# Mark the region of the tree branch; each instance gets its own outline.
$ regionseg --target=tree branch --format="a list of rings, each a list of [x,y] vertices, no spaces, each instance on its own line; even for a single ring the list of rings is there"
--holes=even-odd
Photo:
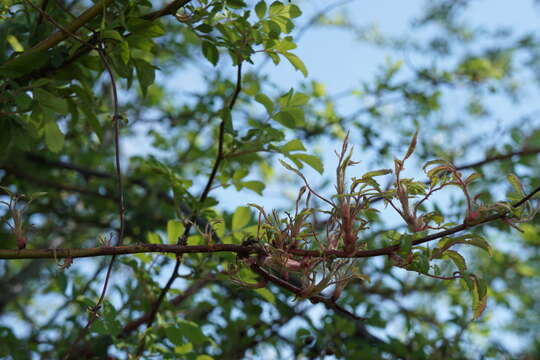
[[[172,306],[178,306],[183,303],[187,299],[195,294],[210,283],[215,280],[215,276],[210,275],[192,283],[183,293],[178,295],[169,302]],[[151,312],[148,312],[143,315],[133,320],[125,325],[122,330],[118,336],[120,338],[124,338],[128,336],[132,332],[142,325],[146,323],[150,320]]]
[[[189,253],[233,252],[243,256],[258,254],[266,255],[265,250],[259,247],[229,244],[220,244],[202,245],[136,244],[138,245],[108,247],[84,248],[40,249],[0,249],[0,259],[28,259],[37,258],[46,259],[71,257],[72,258],[91,257],[143,253],[173,253],[178,255]],[[340,250],[318,250],[288,249],[290,254],[306,257],[326,257],[331,256],[339,258],[359,258],[389,255],[399,250],[400,244],[372,250],[361,250],[354,253],[350,253]],[[448,236],[467,229],[505,218],[509,211],[498,213],[486,217],[480,221],[473,223],[465,223],[446,230],[435,233],[413,241],[411,245],[417,245]],[[540,186],[511,206],[517,208],[540,192]]]
[[[66,26],[64,30],[59,30],[31,48],[24,52],[14,59],[20,58],[36,52],[48,50],[69,37],[71,33],[75,33],[80,28],[90,21],[96,16],[100,14],[103,10],[105,8],[112,3],[112,0],[102,0],[89,8],[70,24]],[[5,63],[9,64],[11,60]]]
[[[492,162],[510,159],[515,156],[521,156],[534,155],[540,153],[540,148],[525,148],[522,150],[514,151],[509,153],[492,156],[479,161],[464,165],[456,167],[456,170],[462,170],[470,168],[479,167],[487,164]]]
[[[302,294],[302,289],[297,287],[289,282],[268,272],[258,265],[254,264],[250,266],[254,272],[258,274],[264,279],[270,282],[295,294],[300,298]],[[320,295],[314,295],[309,297],[308,300],[312,302],[313,304],[322,303],[328,308],[333,310],[355,320],[364,320],[367,318],[360,317],[349,311],[344,308],[331,299],[319,294]]]
[[[25,249],[21,250],[9,249],[0,249],[0,259],[42,259],[81,258],[144,253],[170,253],[179,255],[193,253],[205,253],[232,252],[246,256],[252,254],[265,254],[262,249],[251,246],[245,246],[233,244],[193,245],[161,244],[138,244],[134,245],[110,246],[88,248],[71,248]]]
[[[212,187],[213,182],[216,176],[224,156],[223,146],[226,123],[225,117],[221,122],[219,128],[218,151],[215,162],[210,174],[206,185],[199,198],[199,203],[203,204],[207,197]],[[149,318],[147,322],[147,326],[150,327],[155,319],[160,306],[165,297],[178,275],[178,271],[181,263],[181,258],[178,253],[177,256],[174,268],[166,284],[162,290],[150,313]],[[242,72],[242,59],[239,59],[237,66],[237,75],[235,88],[228,105],[228,110],[231,111],[235,104],[241,90]],[[193,223],[194,214],[186,226],[183,234],[178,240],[177,245],[185,245]],[[145,338],[143,337],[140,343],[135,356],[138,358],[144,352],[145,342]]]
[[[67,59],[60,65],[54,66],[47,64],[39,69],[34,70],[29,74],[23,76],[18,80],[29,81],[36,78],[45,77],[52,72],[58,71],[71,64],[83,55],[87,54],[90,49],[87,47],[81,47],[71,57]],[[102,11],[106,7],[112,3],[112,0],[105,0],[92,6],[82,14],[73,22],[64,28],[71,33],[75,33],[80,28],[84,26]],[[67,38],[69,34],[61,30],[53,34],[30,49],[16,57],[4,63],[5,66],[15,59],[40,51],[49,49]],[[176,0],[161,9],[139,17],[144,20],[154,21],[160,17],[173,14],[181,7],[189,3],[191,0]],[[94,44],[98,41],[100,33],[96,32],[86,43]],[[119,28],[114,30],[123,30]]]
[[[180,8],[188,4],[191,0],[175,0],[167,5],[161,9],[145,15],[141,17],[142,19],[152,21],[160,17],[162,17],[168,15],[175,15],[179,8]]]

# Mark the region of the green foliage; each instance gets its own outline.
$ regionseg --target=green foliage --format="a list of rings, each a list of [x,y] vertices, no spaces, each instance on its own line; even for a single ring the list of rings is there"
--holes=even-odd
[[[532,335],[539,332],[538,253],[540,226],[535,216],[538,209],[540,126],[534,118],[538,91],[540,40],[534,33],[520,35],[468,25],[465,15],[469,2],[431,1],[404,36],[388,37],[354,17],[358,10],[333,12],[333,4],[317,13],[303,2],[220,0],[160,2],[127,0],[90,2],[7,0],[0,9],[0,67],[0,255],[6,258],[0,267],[0,312],[7,320],[0,327],[0,357],[9,359],[134,357],[195,360],[263,358],[274,352],[277,358],[397,359],[538,358],[539,340]],[[336,92],[296,54],[301,35],[315,28],[338,27],[392,55],[372,72],[361,62],[346,75],[363,79],[345,91]],[[284,82],[267,69],[294,68],[297,76]],[[499,342],[505,331],[522,340],[517,350]],[[332,64],[327,68],[337,80],[345,71]],[[122,250],[108,274],[108,256]],[[178,245],[191,250],[182,254],[166,253]],[[317,38],[318,56],[325,50],[323,37]],[[515,114],[502,110],[507,100]],[[37,252],[49,260],[31,258]],[[512,321],[497,316],[507,312]]]

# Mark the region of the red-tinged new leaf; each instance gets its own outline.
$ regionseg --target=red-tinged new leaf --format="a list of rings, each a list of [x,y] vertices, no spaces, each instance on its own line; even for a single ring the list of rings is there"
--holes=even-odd
[[[404,161],[410,157],[416,148],[417,142],[418,131],[416,131],[409,146],[406,154],[402,161]]]
[[[448,165],[440,165],[432,169],[427,172],[427,176],[431,179],[435,177],[442,172],[448,171],[449,170]]]
[[[438,164],[449,166],[451,166],[451,165],[448,161],[440,159],[435,159],[437,160],[432,160],[427,162],[424,164],[423,169],[425,170],[429,167],[433,165]]]
[[[382,170],[371,171],[366,173],[362,175],[362,179],[364,179],[379,176],[390,174],[392,173],[392,170],[390,169],[380,169]]]
[[[466,184],[464,185],[468,185],[477,179],[482,177],[481,174],[477,173],[473,173],[465,179],[464,183]]]

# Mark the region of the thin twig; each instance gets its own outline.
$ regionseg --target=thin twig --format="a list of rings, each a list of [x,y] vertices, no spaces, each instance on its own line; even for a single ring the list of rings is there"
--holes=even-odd
[[[456,167],[458,171],[470,168],[479,167],[488,164],[492,162],[510,159],[515,156],[521,156],[534,155],[540,153],[540,148],[525,148],[525,149],[503,154],[493,156],[489,156],[482,160],[464,165]]]
[[[210,174],[206,185],[199,198],[199,203],[202,204],[206,199],[211,189],[215,178],[224,156],[223,150],[225,129],[225,119],[223,119],[220,124],[219,128],[218,151],[214,165]],[[177,256],[174,268],[166,284],[162,290],[157,300],[154,304],[147,322],[147,327],[150,327],[154,321],[160,306],[178,275],[178,271],[181,263],[181,256],[177,255]],[[239,60],[237,67],[237,75],[235,88],[228,105],[228,109],[230,112],[233,108],[241,91],[242,69],[242,60]],[[185,245],[193,223],[193,214],[187,224],[183,234],[178,240],[177,244],[181,245]],[[144,351],[145,345],[145,338],[143,337],[140,342],[135,355],[136,359],[140,357]]]
[[[171,305],[178,306],[183,303],[187,299],[195,294],[210,283],[215,280],[215,276],[210,275],[193,282],[189,287],[170,301]],[[127,337],[130,333],[134,331],[143,324],[147,323],[151,317],[151,312],[148,312],[131,321],[124,326],[118,337],[121,338]]]
[[[118,183],[118,195],[120,226],[118,233],[117,245],[121,245],[123,240],[125,228],[125,206],[124,201],[122,176],[120,162],[119,130],[121,117],[118,111],[118,100],[117,89],[112,70],[107,60],[102,48],[98,52],[111,80],[112,93],[113,97],[113,111],[115,154],[115,163],[116,175]],[[88,321],[86,325],[81,331],[64,358],[66,360],[70,358],[77,345],[84,337],[93,323],[97,318],[97,314],[100,309],[105,297],[114,264],[116,260],[116,255],[113,255],[110,261],[100,296],[95,306],[91,309]]]
[[[419,274],[424,275],[433,278],[443,280],[451,280],[460,279],[464,277],[459,271],[455,271],[452,276],[443,276],[426,273],[421,273]]]
[[[123,190],[122,174],[120,164],[119,130],[121,117],[119,113],[117,87],[112,70],[107,60],[105,52],[102,48],[96,47],[82,39],[75,34],[65,28],[57,22],[48,14],[40,8],[36,6],[30,1],[26,0],[26,2],[36,9],[50,22],[65,33],[88,47],[97,51],[110,78],[112,91],[113,113],[112,117],[115,128],[114,138],[115,142],[115,160],[116,176],[118,183],[118,195],[120,226],[118,233],[117,245],[121,245],[124,234],[125,224],[125,208]],[[106,292],[114,264],[117,256],[113,255],[109,264],[101,294],[95,306],[91,309],[89,318],[87,324],[81,331],[64,358],[69,359],[78,344],[86,334],[88,330],[97,317],[97,313],[101,307],[105,297]]]

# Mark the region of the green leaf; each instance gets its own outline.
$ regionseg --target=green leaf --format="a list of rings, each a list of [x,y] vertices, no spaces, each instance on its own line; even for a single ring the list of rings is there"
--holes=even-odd
[[[174,351],[174,353],[178,355],[183,355],[192,352],[193,348],[193,346],[192,344],[188,342],[181,345],[175,346]]]
[[[280,2],[279,1],[275,1],[270,5],[269,14],[271,17],[279,15],[286,15],[286,9],[284,5]]]
[[[473,317],[475,320],[477,319],[481,316],[485,309],[487,305],[487,296],[485,296],[473,302]]]
[[[265,288],[259,288],[254,290],[256,292],[267,301],[272,304],[274,304],[276,303],[276,299],[274,294],[267,289]]]
[[[224,127],[225,133],[230,134],[234,134],[234,128],[230,109],[228,107],[224,107],[221,111],[221,116],[222,120],[224,123]]]
[[[293,42],[292,37],[289,36],[276,42],[272,47],[272,48],[281,53],[284,53],[297,48],[297,45]]]
[[[23,52],[24,50],[24,48],[19,41],[14,35],[10,34],[6,36],[6,39],[11,46],[14,51],[17,52]]]
[[[146,61],[141,59],[134,59],[134,63],[136,68],[137,75],[143,96],[146,96],[147,92],[147,88],[154,83],[155,77],[155,67]]]
[[[151,51],[155,45],[153,41],[147,37],[146,37],[142,35],[133,34],[131,35],[125,39],[131,49],[132,48],[141,50],[145,54]]]
[[[486,280],[479,276],[475,276],[475,280],[477,289],[477,291],[479,298],[482,298],[487,296],[487,285]]]
[[[226,0],[226,2],[228,6],[236,9],[240,9],[246,7],[246,5],[244,1],[240,0]]]
[[[484,279],[478,276],[473,274],[469,274],[465,279],[473,300],[472,308],[473,312],[473,319],[478,319],[481,315],[485,309],[487,304],[487,285]]]
[[[117,31],[113,30],[105,30],[101,32],[101,34],[102,38],[107,39],[112,39],[120,41],[123,41],[123,37]]]
[[[300,151],[304,151],[306,150],[303,144],[300,140],[296,139],[294,139],[279,147],[279,150],[282,152]]]
[[[251,218],[251,212],[249,208],[250,207],[242,206],[236,209],[233,215],[232,224],[232,231],[236,232],[240,230],[246,226],[249,222]]]
[[[292,129],[296,128],[296,124],[295,119],[291,113],[286,111],[281,111],[277,113],[272,117],[272,118],[284,126]]]
[[[33,99],[28,95],[24,92],[20,92],[15,98],[15,102],[18,108],[18,111],[24,112],[30,110],[31,107],[33,103]]]
[[[165,34],[165,30],[163,28],[158,22],[147,20],[142,19],[135,17],[129,17],[127,23],[127,28],[135,35],[149,37],[159,37]]]
[[[287,106],[296,107],[298,107],[306,105],[310,99],[311,98],[307,95],[303,93],[294,93],[290,98],[287,104]]]
[[[514,174],[509,174],[508,176],[507,174],[507,179],[517,193],[521,196],[525,196],[521,182],[518,177]]]
[[[489,243],[482,237],[478,235],[473,235],[473,237],[468,241],[464,243],[466,243],[480,248],[486,251],[491,256],[493,255],[493,251]]]
[[[280,95],[279,102],[280,106],[283,107],[287,107],[287,106],[291,99],[294,93],[294,89],[292,87],[290,90],[281,96]]]
[[[161,238],[158,233],[152,232],[148,232],[147,237],[148,243],[153,244],[162,244],[162,242]]]
[[[264,0],[258,2],[255,7],[255,11],[258,18],[260,19],[264,18],[265,14],[266,14],[267,6]]]
[[[204,354],[202,355],[198,355],[195,360],[214,360],[214,358],[208,355]]]
[[[306,67],[302,60],[296,55],[292,53],[288,52],[284,52],[283,54],[295,69],[299,70],[306,78],[308,76],[308,72]]]
[[[64,136],[60,129],[55,121],[48,121],[44,127],[45,138],[45,142],[49,150],[56,153],[60,151],[63,147],[64,143]]]
[[[264,94],[260,93],[256,95],[255,98],[256,101],[264,106],[268,114],[268,115],[272,115],[274,106],[272,100],[267,96]]]
[[[167,231],[168,243],[170,244],[174,244],[178,242],[178,238],[184,233],[184,226],[182,222],[178,220],[169,220],[167,224]]]
[[[489,243],[481,236],[473,233],[474,234],[468,234],[454,238],[444,238],[439,242],[438,247],[441,248],[449,248],[454,245],[459,244],[463,244],[475,246],[487,251],[489,255],[493,255],[492,249]]]
[[[412,270],[419,272],[423,274],[427,274],[429,271],[429,260],[425,253],[421,252],[415,252],[414,255],[413,262],[407,268],[407,269]]]
[[[195,28],[195,30],[205,33],[209,33],[213,31],[214,28],[211,25],[204,23]]]
[[[131,52],[130,51],[128,42],[124,41],[122,41],[119,46],[120,57],[124,63],[124,64],[128,64],[129,60],[131,56]]]
[[[456,265],[460,272],[465,272],[467,268],[465,259],[458,252],[451,250],[446,250],[443,255],[443,257],[446,257],[450,259]]]
[[[217,63],[219,59],[219,52],[216,46],[213,44],[207,41],[203,41],[201,45],[203,55],[215,66]]]
[[[191,343],[186,343],[184,339],[183,333],[181,329],[177,327],[171,326],[167,327],[166,326],[164,330],[167,338],[172,343],[178,347],[184,347],[183,350],[187,352],[191,351],[192,347]]]
[[[364,174],[362,176],[363,179],[368,178],[380,176],[390,174],[392,173],[392,170],[388,169],[380,169],[382,170],[371,171]]]
[[[281,112],[286,113],[293,117],[293,118],[295,122],[296,126],[302,126],[305,122],[305,116],[304,111],[302,108],[296,107],[287,107],[281,109]]]
[[[43,51],[36,52],[24,53],[16,57],[11,60],[0,66],[0,75],[8,77],[16,77],[24,75],[43,66],[47,63],[49,59],[47,53]]]
[[[48,78],[40,78],[32,82],[30,86],[34,88],[41,87],[51,82],[52,80]]]
[[[279,64],[280,62],[280,58],[277,54],[277,53],[271,51],[267,51],[266,53],[272,60],[275,65]]]
[[[413,237],[409,235],[405,234],[401,235],[399,244],[400,246],[398,253],[401,255],[405,256],[409,254],[411,250]]]
[[[36,99],[39,104],[44,107],[58,113],[62,115],[67,115],[69,111],[69,108],[66,100],[55,95],[41,88],[34,88],[33,92]]]
[[[293,4],[291,4],[287,6],[288,11],[291,18],[296,18],[300,16],[301,16],[302,13],[300,9],[297,5]]]
[[[470,175],[464,180],[464,182],[467,186],[468,185],[477,179],[482,177],[482,175],[478,173],[474,173]]]
[[[255,192],[260,195],[262,195],[265,188],[266,187],[264,183],[259,181],[244,181],[246,182],[241,182],[241,184],[242,186]]]
[[[322,162],[320,158],[316,156],[307,154],[292,154],[294,155],[290,155],[291,160],[292,158],[300,160],[304,162],[321,174],[323,173],[324,169]]]
[[[195,344],[195,345],[200,344],[208,340],[208,338],[201,330],[199,326],[195,322],[178,319],[178,326],[181,331],[183,336],[187,338],[191,342]]]
[[[98,119],[94,113],[94,109],[84,106],[82,110],[92,129],[95,132],[101,142],[103,139],[103,130],[101,125]]]

